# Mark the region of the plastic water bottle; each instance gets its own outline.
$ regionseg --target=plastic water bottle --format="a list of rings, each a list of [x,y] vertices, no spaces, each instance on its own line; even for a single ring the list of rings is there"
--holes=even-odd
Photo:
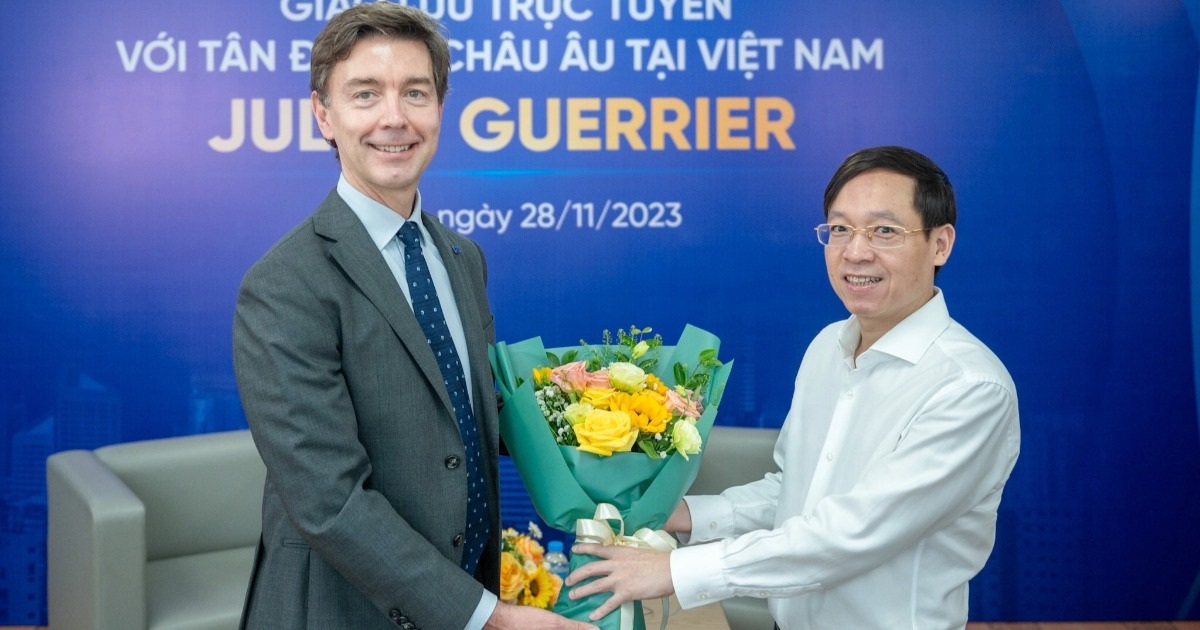
[[[544,565],[549,572],[565,579],[570,572],[569,561],[564,551],[563,542],[559,540],[552,540],[548,542],[547,551],[544,556]]]

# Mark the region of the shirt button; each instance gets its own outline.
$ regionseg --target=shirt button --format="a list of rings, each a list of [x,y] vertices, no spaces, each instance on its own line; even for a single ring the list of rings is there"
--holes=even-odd
[[[757,597],[762,598],[767,598],[769,594],[765,591],[760,591],[757,593]]]
[[[464,535],[460,533],[453,538],[452,543],[454,547],[458,547],[462,545],[465,539]]]
[[[826,452],[826,457],[827,461],[832,461],[833,459],[833,454],[830,450],[829,452]]]
[[[717,522],[714,521],[709,523],[711,524],[709,525],[711,529],[716,529],[718,525]]]
[[[852,390],[845,392],[845,397],[848,399],[852,399],[854,398],[854,394],[853,390]]]
[[[709,595],[706,593],[701,593],[698,595],[698,599],[705,600],[709,599]]]
[[[455,455],[451,455],[446,457],[444,461],[445,467],[452,470],[457,468],[460,464],[460,458]]]

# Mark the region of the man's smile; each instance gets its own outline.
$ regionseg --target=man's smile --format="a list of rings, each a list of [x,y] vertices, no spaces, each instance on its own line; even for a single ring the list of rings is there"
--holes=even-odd
[[[396,145],[385,145],[371,144],[370,146],[374,149],[389,153],[400,153],[409,150],[414,144]]]
[[[881,282],[882,278],[874,276],[848,275],[844,275],[843,278],[847,283],[853,287],[866,287]]]

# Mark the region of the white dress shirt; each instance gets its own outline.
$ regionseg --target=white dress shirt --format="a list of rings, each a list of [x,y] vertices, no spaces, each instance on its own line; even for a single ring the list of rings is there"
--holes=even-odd
[[[782,472],[714,496],[686,498],[692,517],[691,545],[671,553],[672,580],[681,606],[688,608],[734,596],[766,597],[780,629],[917,629],[964,628],[967,620],[968,581],[982,569],[993,548],[998,504],[1020,448],[1016,387],[999,359],[981,342],[949,317],[941,290],[934,297],[854,359],[861,331],[855,317],[826,327],[809,346],[796,376],[794,396],[773,455]]]
[[[339,194],[363,224],[372,240],[379,249],[410,306],[412,301],[408,286],[404,257],[404,246],[397,237],[398,229],[410,220],[417,225],[422,243],[422,253],[436,289],[445,319],[461,362],[466,382],[472,383],[466,342],[461,319],[450,280],[443,260],[421,220],[422,205],[419,190],[414,200],[414,207],[408,220],[356,189],[342,176],[339,180],[337,188]],[[494,594],[485,590],[465,630],[480,630],[495,609],[499,598]],[[472,388],[468,386],[468,396],[473,400]]]

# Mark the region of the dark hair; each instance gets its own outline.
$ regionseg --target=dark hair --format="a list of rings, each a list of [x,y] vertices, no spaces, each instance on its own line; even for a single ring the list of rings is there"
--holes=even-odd
[[[439,22],[419,9],[392,3],[379,2],[358,4],[332,18],[315,39],[311,51],[310,76],[310,89],[317,93],[322,103],[328,105],[328,78],[334,66],[348,57],[356,44],[365,39],[376,36],[383,36],[396,39],[422,41],[428,48],[432,64],[434,84],[439,104],[443,103],[449,88],[450,51],[443,27]]]
[[[850,180],[867,171],[880,169],[894,172],[911,178],[916,182],[913,203],[921,219],[923,228],[931,228],[948,224],[953,226],[958,218],[953,188],[945,173],[929,158],[914,150],[896,146],[883,146],[857,151],[846,158],[828,183],[824,195],[824,216],[828,218],[831,205],[843,188]]]

